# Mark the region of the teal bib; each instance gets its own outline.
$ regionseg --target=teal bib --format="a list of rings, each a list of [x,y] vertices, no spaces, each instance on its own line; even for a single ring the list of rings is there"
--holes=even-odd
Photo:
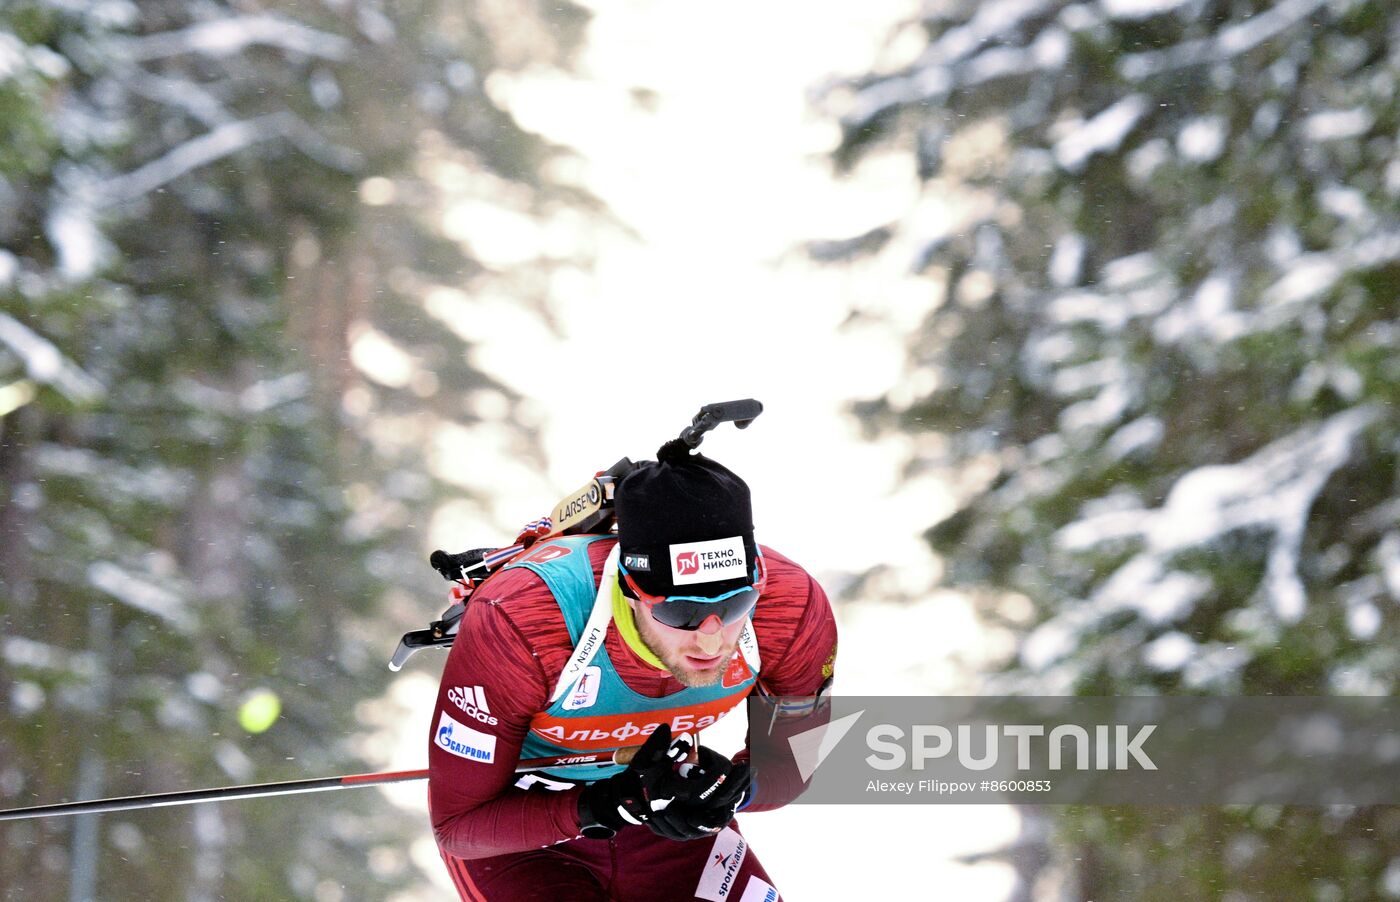
[[[614,536],[579,536],[553,540],[539,545],[506,568],[525,567],[541,577],[559,606],[574,648],[545,710],[535,715],[521,751],[522,761],[640,746],[661,722],[670,723],[673,733],[703,730],[739,705],[755,687],[760,663],[751,623],[746,623],[738,650],[715,686],[685,688],[662,698],[651,698],[635,692],[622,681],[605,647],[604,638],[612,619],[612,597],[616,583],[617,546],[613,546],[600,580],[595,581],[588,550],[595,541],[616,541]],[[573,782],[592,782],[623,771],[623,765],[586,765],[549,767],[539,773]],[[548,782],[526,778],[521,783]]]

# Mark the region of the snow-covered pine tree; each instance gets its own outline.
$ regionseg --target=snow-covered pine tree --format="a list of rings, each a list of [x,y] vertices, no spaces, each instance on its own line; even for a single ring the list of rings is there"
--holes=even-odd
[[[988,689],[1023,693],[1388,694],[1397,691],[1400,639],[1400,415],[1400,161],[1400,9],[1379,0],[1099,0],[934,1],[910,28],[923,50],[907,65],[832,88],[824,99],[844,127],[837,163],[850,167],[873,153],[904,152],[922,176],[922,195],[907,221],[891,223],[880,253],[899,253],[930,280],[928,318],[909,344],[908,380],[859,409],[872,428],[925,434],[912,468],[946,471],[960,493],[955,511],[927,532],[953,583],[981,594],[989,622],[1014,632],[1018,651]],[[1400,821],[1391,810],[1254,809],[1205,811],[1083,810],[1058,817],[1059,869],[1071,898],[1400,898]],[[945,228],[927,232],[927,206],[954,211]]]
[[[0,806],[364,771],[355,706],[384,690],[385,660],[409,610],[432,613],[442,585],[420,562],[424,528],[438,500],[480,484],[431,459],[427,420],[486,430],[526,460],[535,452],[507,391],[469,363],[471,295],[479,289],[538,303],[544,271],[580,261],[544,258],[489,269],[441,227],[446,205],[469,197],[531,219],[591,209],[588,199],[539,175],[556,150],[520,129],[482,90],[491,71],[537,62],[567,66],[585,17],[573,4],[405,2],[231,2],[14,0],[0,4],[0,714]],[[382,899],[415,878],[405,845],[426,827],[394,813],[376,794],[346,794],[104,816],[99,822],[15,822],[0,828],[0,894],[7,899]],[[235,719],[243,694],[261,685],[279,693],[285,713],[273,730],[249,737]],[[385,601],[401,600],[388,623]]]

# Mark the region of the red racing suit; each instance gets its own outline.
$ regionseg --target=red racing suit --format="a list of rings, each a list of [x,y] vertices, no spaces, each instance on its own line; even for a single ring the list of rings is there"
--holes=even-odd
[[[470,706],[473,728],[491,739],[490,761],[452,753],[429,741],[429,803],[436,839],[460,896],[466,900],[710,899],[719,902],[774,902],[779,896],[733,824],[715,838],[673,843],[641,827],[628,827],[610,841],[580,838],[577,811],[579,790],[518,789],[515,769],[533,718],[550,706],[550,694],[574,647],[559,606],[542,579],[530,570],[513,568],[496,573],[472,595],[445,667],[432,722],[435,728],[445,713],[460,718]],[[818,583],[797,564],[765,546],[768,583],[750,619],[763,658],[758,685],[770,695],[815,696],[833,672],[837,633],[830,603]],[[616,628],[608,629],[603,643],[620,679],[638,695],[660,699],[684,688],[671,674],[644,660]],[[596,582],[614,541],[599,541],[587,549]],[[747,810],[765,810],[762,790]]]

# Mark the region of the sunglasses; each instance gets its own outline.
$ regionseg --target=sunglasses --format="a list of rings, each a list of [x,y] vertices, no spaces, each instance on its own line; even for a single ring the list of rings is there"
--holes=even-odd
[[[752,584],[714,597],[700,596],[654,595],[641,590],[620,561],[617,568],[627,595],[647,606],[654,619],[666,626],[687,631],[694,631],[711,616],[718,616],[725,627],[744,619],[753,609],[766,583],[766,568],[761,552],[756,556]]]

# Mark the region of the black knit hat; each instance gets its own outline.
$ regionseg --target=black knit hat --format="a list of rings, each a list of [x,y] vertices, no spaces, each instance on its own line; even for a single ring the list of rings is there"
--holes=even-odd
[[[699,454],[676,454],[663,447],[660,461],[642,461],[617,487],[615,504],[623,565],[641,590],[654,595],[716,596],[751,584],[757,553],[753,530],[750,492],[745,482],[726,467]]]

